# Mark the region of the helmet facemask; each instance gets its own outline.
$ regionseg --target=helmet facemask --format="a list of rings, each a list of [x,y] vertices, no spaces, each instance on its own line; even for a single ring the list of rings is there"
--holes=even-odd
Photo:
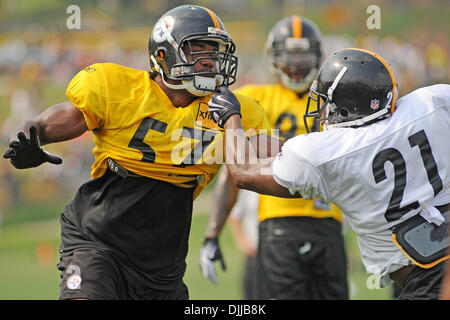
[[[212,28],[209,33],[201,33],[185,36],[178,45],[174,40],[172,44],[175,49],[176,62],[170,68],[165,62],[163,58],[158,59],[151,55],[152,67],[161,74],[165,85],[173,89],[185,89],[195,96],[205,96],[217,91],[217,87],[222,86],[228,86],[232,84],[236,81],[237,66],[237,57],[233,54],[235,50],[235,45],[228,36],[225,31]],[[214,45],[217,49],[213,50],[204,51],[192,50],[196,43],[206,43],[210,45]],[[206,70],[203,66],[199,72],[197,64],[207,64],[206,61],[210,64],[212,62],[215,66],[210,70]],[[168,83],[167,79],[175,81],[181,81],[181,84]]]
[[[295,92],[300,93],[306,92],[317,75],[320,61],[320,54],[310,49],[310,44],[308,38],[286,38],[284,43],[273,44],[270,50],[270,60],[277,76],[278,76],[283,86],[287,87]]]
[[[306,123],[306,118],[314,114],[316,130],[322,125],[324,130],[332,127],[329,126],[338,123],[345,123],[349,113],[346,109],[338,106],[333,100],[333,94],[341,79],[347,71],[348,67],[343,67],[334,79],[334,81],[328,89],[326,95],[318,91],[318,82],[315,80],[311,87],[304,119],[307,131],[309,132],[309,129]],[[309,107],[311,99],[317,102],[316,110],[318,111],[311,113],[309,111]]]
[[[181,77],[183,84],[188,85],[187,90],[197,96],[204,96],[216,91],[216,88],[220,86],[228,86],[236,81],[237,61],[237,57],[232,54],[235,49],[234,44],[220,38],[210,37],[204,39],[200,37],[190,37],[189,40],[181,40],[180,50],[184,52],[185,57],[190,57],[189,60],[185,58],[185,62],[177,64],[172,68],[173,74],[173,78]],[[206,43],[216,48],[215,50],[193,50],[196,45],[201,47],[201,43]],[[188,75],[188,79],[184,79],[185,75],[177,73],[179,69],[184,70],[189,70]],[[209,65],[214,64],[210,69],[197,66],[200,65]]]
[[[312,84],[310,88],[310,92],[308,97],[307,104],[304,116],[304,122],[307,133],[318,131],[322,124],[325,130],[328,123],[321,123],[321,121],[328,121],[328,113],[335,111],[329,106],[328,110],[326,107],[327,96],[317,91],[317,79]],[[308,118],[313,118],[313,124],[311,128],[307,121]],[[324,114],[324,117],[321,116]]]

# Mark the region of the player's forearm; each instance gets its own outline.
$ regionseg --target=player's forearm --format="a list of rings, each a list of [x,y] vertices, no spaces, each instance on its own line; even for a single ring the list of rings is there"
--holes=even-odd
[[[275,137],[269,135],[263,134],[259,134],[253,136],[248,139],[253,148],[256,152],[259,159],[263,159],[273,157],[277,155],[281,150],[283,143],[283,141]]]
[[[214,190],[214,197],[215,201],[213,201],[212,206],[211,212],[209,218],[207,227],[205,233],[205,237],[211,238],[214,237],[218,237],[232,208],[236,201],[238,192],[238,188],[233,185],[231,181],[231,178],[226,168],[223,168],[218,178],[218,180]]]
[[[13,140],[17,140],[17,134],[20,132],[24,132],[27,137],[31,126],[35,126],[37,130],[39,139],[41,145],[57,142],[69,140],[77,137],[84,133],[87,129],[87,125],[81,112],[70,102],[65,102],[60,104],[50,107],[37,116],[35,119],[26,121],[19,125],[9,136],[9,143]]]
[[[225,132],[224,151],[226,164],[233,182],[238,188],[250,190],[262,194],[288,198],[299,197],[299,194],[291,195],[287,189],[279,185],[274,179],[272,173],[272,165],[275,157],[263,159],[257,158],[256,153],[253,147],[246,138],[239,116],[234,115],[224,124]]]
[[[247,189],[253,186],[253,180],[259,180],[255,177],[260,175],[260,170],[266,161],[258,160],[257,152],[253,146],[247,140],[239,118],[237,116],[233,116],[224,124],[225,132],[225,138],[224,147],[225,161],[230,174],[237,187]]]

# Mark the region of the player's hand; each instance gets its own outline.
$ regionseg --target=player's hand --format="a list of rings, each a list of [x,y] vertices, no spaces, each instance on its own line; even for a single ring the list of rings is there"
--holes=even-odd
[[[17,134],[18,140],[13,140],[9,145],[10,149],[7,150],[3,156],[6,159],[10,159],[11,164],[18,169],[23,169],[36,167],[46,162],[54,164],[61,164],[63,160],[59,157],[51,154],[42,149],[39,142],[37,134],[37,130],[35,126],[31,126],[29,130],[29,140],[22,131]]]
[[[210,112],[214,121],[222,128],[225,123],[229,117],[235,114],[239,114],[241,116],[240,110],[241,110],[240,104],[238,100],[234,94],[225,86],[218,87],[219,92],[214,93],[208,103]]]
[[[199,261],[203,276],[208,279],[213,283],[217,285],[218,281],[215,271],[214,264],[215,260],[219,260],[221,264],[222,270],[226,270],[225,264],[218,242],[218,237],[212,238],[205,238],[204,243],[200,251],[200,256]]]

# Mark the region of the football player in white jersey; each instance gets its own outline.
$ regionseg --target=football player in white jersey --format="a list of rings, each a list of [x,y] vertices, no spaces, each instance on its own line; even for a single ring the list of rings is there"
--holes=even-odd
[[[281,152],[270,162],[255,161],[254,151],[245,138],[239,116],[231,116],[224,125],[227,167],[235,184],[240,188],[282,197],[303,197],[307,199],[319,197],[338,206],[357,235],[362,259],[367,271],[376,275],[382,288],[393,280],[404,288],[398,299],[438,299],[444,272],[444,261],[449,258],[447,229],[450,198],[450,85],[442,84],[421,88],[399,99],[396,80],[388,63],[380,56],[370,51],[352,48],[338,51],[328,57],[321,68],[316,82],[312,85],[305,118],[314,117],[318,127],[323,127],[323,131],[294,137],[284,144]],[[239,109],[239,104],[230,91],[225,88],[211,97],[210,110],[218,121],[227,109]]]

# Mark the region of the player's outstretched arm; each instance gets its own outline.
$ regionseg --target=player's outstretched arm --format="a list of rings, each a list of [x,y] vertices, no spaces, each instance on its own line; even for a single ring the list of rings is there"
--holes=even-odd
[[[88,129],[82,113],[70,102],[66,102],[50,107],[40,114],[34,119],[23,123],[17,127],[9,137],[9,148],[2,157],[9,159],[12,165],[18,169],[23,169],[36,167],[46,162],[54,164],[62,164],[62,159],[49,153],[42,149],[41,145],[68,140],[78,137]]]
[[[272,174],[272,165],[275,157],[262,159],[256,157],[256,153],[252,145],[246,139],[239,116],[231,116],[224,125],[225,132],[224,152],[226,160],[226,164],[232,178],[234,184],[239,188],[254,191],[263,194],[286,198],[299,197],[298,193],[292,196],[288,189],[284,188],[275,181]]]
[[[296,197],[300,197],[297,193],[293,196],[288,190],[277,183],[274,179],[272,173],[272,165],[274,158],[260,159],[256,150],[246,138],[242,125],[240,117],[240,103],[233,93],[226,87],[220,87],[218,92],[212,95],[209,105],[209,110],[215,120],[221,127],[225,129],[224,140],[224,152],[226,164],[234,184],[239,188],[254,191],[263,194],[289,198]]]

